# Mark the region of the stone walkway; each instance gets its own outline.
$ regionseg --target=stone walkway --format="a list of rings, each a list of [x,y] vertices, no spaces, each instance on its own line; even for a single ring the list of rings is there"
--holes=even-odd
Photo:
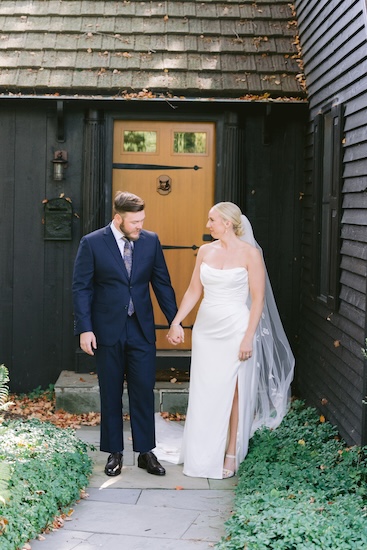
[[[205,550],[213,547],[225,533],[224,522],[230,517],[237,478],[225,480],[213,480],[187,477],[182,474],[182,466],[163,463],[167,471],[166,476],[154,476],[137,467],[137,454],[132,451],[130,424],[126,423],[124,465],[121,475],[114,478],[107,477],[103,472],[107,455],[98,451],[92,452],[94,463],[94,469],[87,492],[89,497],[81,501],[73,507],[74,512],[62,528],[45,536],[45,540],[31,541],[32,550]],[[77,435],[83,440],[93,444],[98,448],[99,442],[99,427],[84,427],[77,431]]]

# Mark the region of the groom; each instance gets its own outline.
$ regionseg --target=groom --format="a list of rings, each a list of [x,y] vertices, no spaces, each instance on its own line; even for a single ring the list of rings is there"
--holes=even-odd
[[[155,362],[156,355],[154,317],[149,288],[150,284],[169,325],[177,311],[176,300],[158,236],[152,232],[143,230],[145,202],[139,197],[129,192],[118,192],[114,201],[114,215],[111,223],[105,227],[84,236],[81,240],[75,261],[73,281],[73,296],[75,320],[75,334],[80,336],[80,348],[88,354],[96,356],[101,402],[101,419],[100,450],[110,453],[104,471],[109,477],[121,474],[123,455],[123,432],[122,399],[124,376],[127,382],[133,443],[133,450],[139,453],[138,466],[155,475],[165,475],[165,470],[152,452],[155,446],[154,406]]]

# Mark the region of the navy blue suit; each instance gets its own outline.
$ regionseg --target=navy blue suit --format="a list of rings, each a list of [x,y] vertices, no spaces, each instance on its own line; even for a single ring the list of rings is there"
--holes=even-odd
[[[150,283],[169,325],[177,312],[176,300],[158,236],[153,232],[142,230],[139,239],[134,242],[132,271],[130,279],[113,233],[109,225],[82,237],[74,265],[73,295],[75,322],[74,334],[92,331],[96,336],[97,344],[96,357],[101,399],[101,450],[112,453],[123,450],[122,395],[124,374],[127,380],[134,451],[146,452],[155,447],[154,412],[155,358],[156,353],[154,320],[149,288]],[[132,317],[127,316],[130,297],[133,301],[135,313]]]

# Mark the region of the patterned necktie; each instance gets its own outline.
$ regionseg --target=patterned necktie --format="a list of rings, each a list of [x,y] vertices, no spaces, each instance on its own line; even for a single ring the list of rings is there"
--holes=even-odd
[[[130,279],[132,267],[132,249],[130,241],[128,239],[124,238],[124,260],[128,275]],[[134,312],[134,306],[131,297],[130,298],[128,309],[128,315],[131,316]]]

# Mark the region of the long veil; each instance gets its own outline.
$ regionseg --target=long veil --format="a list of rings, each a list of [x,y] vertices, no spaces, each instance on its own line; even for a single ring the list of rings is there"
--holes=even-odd
[[[264,263],[266,276],[265,297],[264,306],[260,321],[258,325],[254,341],[254,357],[256,357],[258,371],[258,388],[256,397],[253,421],[250,436],[261,426],[266,426],[270,428],[276,428],[282,420],[288,409],[290,398],[290,387],[293,379],[295,361],[279,315],[268,274]],[[241,218],[244,235],[239,238],[259,249],[262,254],[262,249],[255,240],[251,224],[246,216],[242,215]],[[251,304],[251,298],[249,297],[249,308]]]

